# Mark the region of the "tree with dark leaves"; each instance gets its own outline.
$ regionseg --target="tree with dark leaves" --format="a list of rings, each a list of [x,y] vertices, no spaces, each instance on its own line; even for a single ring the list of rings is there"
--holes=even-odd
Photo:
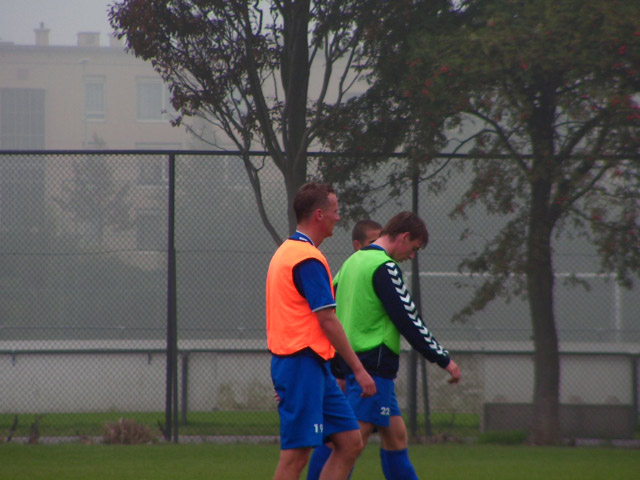
[[[276,243],[280,243],[282,238],[264,207],[260,173],[264,165],[249,156],[249,151],[257,146],[267,151],[283,178],[287,196],[289,230],[293,232],[296,222],[291,203],[296,191],[308,178],[307,151],[316,139],[316,132],[328,104],[339,104],[359,74],[351,68],[360,48],[360,34],[357,30],[357,1],[274,0],[262,2],[238,0],[121,0],[110,7],[110,21],[120,38],[124,37],[128,48],[137,56],[149,61],[170,87],[173,107],[179,112],[175,125],[197,117],[210,123],[217,132],[222,132],[242,154],[245,167],[254,192],[262,221]],[[317,88],[313,100],[310,93],[312,80],[316,80]]]
[[[434,16],[426,13],[420,2],[399,1],[394,8],[408,11],[403,24],[400,16],[382,18],[380,25],[391,27],[371,39],[384,55],[375,66],[370,94],[354,100],[352,112],[339,111],[327,125],[349,124],[348,135],[329,128],[326,137],[358,160],[346,163],[344,179],[357,176],[367,145],[377,145],[391,150],[430,151],[446,124],[465,124],[470,133],[464,142],[474,160],[469,163],[473,179],[451,216],[463,218],[471,206],[483,206],[488,213],[504,217],[504,225],[478,254],[464,260],[459,268],[484,279],[472,299],[456,316],[463,320],[497,298],[524,297],[529,303],[535,353],[534,410],[528,439],[535,444],[550,444],[560,441],[559,404],[560,374],[559,343],[554,310],[554,240],[569,234],[590,240],[600,255],[602,272],[616,274],[617,281],[629,287],[640,270],[640,34],[640,2],[581,0],[467,0],[448,4]],[[385,130],[399,133],[391,146],[372,142]],[[399,121],[383,124],[381,115],[359,115],[377,110]],[[432,28],[414,28],[420,21],[428,22]],[[390,75],[389,64],[396,64],[395,75]]]

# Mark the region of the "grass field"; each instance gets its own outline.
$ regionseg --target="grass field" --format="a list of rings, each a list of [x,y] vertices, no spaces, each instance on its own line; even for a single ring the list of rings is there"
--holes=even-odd
[[[8,443],[0,446],[0,479],[59,480],[146,480],[181,479],[198,480],[271,479],[277,462],[279,446],[272,444],[164,444],[137,446],[122,446],[68,444],[46,445],[20,445]],[[640,477],[640,451],[631,449],[591,447],[540,447],[477,445],[415,445],[410,448],[410,454],[419,477],[425,479],[445,478],[449,480],[636,480]],[[379,465],[378,446],[373,444],[368,446],[356,465],[352,480],[374,480],[383,478]]]
[[[92,413],[46,414],[47,415],[19,414],[17,428],[13,435],[16,444],[28,438],[36,418],[39,428],[39,436],[49,439],[59,437],[73,438],[86,437],[94,438],[101,437],[105,424],[117,422],[121,418],[132,419],[139,423],[150,427],[153,435],[161,438],[162,434],[159,424],[164,423],[164,414],[160,412],[102,412]],[[187,424],[180,424],[178,430],[180,436],[195,437],[220,436],[242,441],[247,437],[273,437],[279,435],[279,422],[277,412],[273,411],[237,411],[189,412]],[[523,444],[526,439],[526,431],[498,432],[480,432],[480,416],[476,414],[455,414],[433,413],[431,417],[431,434],[435,437],[444,437],[467,442],[516,445]],[[15,415],[0,414],[0,444],[7,439],[15,419]],[[417,436],[424,439],[426,435],[424,416],[419,414]],[[640,440],[640,417],[634,435],[635,440]]]
[[[209,435],[270,436],[279,434],[279,419],[275,409],[271,411],[243,411],[189,412],[187,425],[179,425],[179,435],[198,436]],[[100,436],[106,423],[114,422],[121,418],[131,418],[139,422],[150,426],[159,432],[158,422],[164,423],[164,412],[101,412],[93,413],[47,414],[39,417],[40,436]],[[473,414],[433,414],[431,420],[434,434],[445,433],[461,437],[473,437],[479,435],[480,423],[479,415]],[[20,414],[18,418],[18,427],[14,435],[16,438],[29,436],[30,428],[38,415],[32,414]],[[0,413],[0,438],[6,435],[14,420],[14,415]],[[424,419],[420,416],[418,424],[422,425],[420,434],[424,434]]]

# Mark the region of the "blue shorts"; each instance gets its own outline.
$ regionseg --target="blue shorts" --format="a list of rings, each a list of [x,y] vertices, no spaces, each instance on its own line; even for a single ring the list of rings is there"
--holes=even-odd
[[[361,397],[362,390],[356,381],[355,376],[352,374],[346,377],[346,390],[345,394],[356,416],[359,421],[367,422],[377,426],[385,427],[389,426],[391,416],[399,416],[401,413],[395,393],[395,380],[372,375],[375,382],[377,391],[375,395],[371,397],[365,398]]]
[[[310,356],[299,355],[288,357],[272,356],[271,367],[271,374],[274,387],[280,399],[278,406],[280,422],[281,450],[318,446],[326,442],[332,434],[359,429],[359,425],[351,408],[330,370],[329,362],[322,363]]]

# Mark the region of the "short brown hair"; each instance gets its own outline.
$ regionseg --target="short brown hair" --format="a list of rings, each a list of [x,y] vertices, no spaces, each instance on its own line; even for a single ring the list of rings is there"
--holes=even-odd
[[[357,222],[352,230],[352,241],[365,242],[367,232],[371,230],[381,230],[382,226],[377,222],[373,220],[369,219],[365,219]]]
[[[403,233],[408,232],[411,240],[422,239],[422,248],[426,247],[429,239],[428,231],[425,222],[414,213],[409,211],[405,211],[397,214],[389,220],[382,230],[379,236],[383,236],[387,235],[393,239],[398,235]]]
[[[328,197],[330,193],[335,193],[332,187],[328,184],[313,182],[309,182],[300,187],[294,199],[293,206],[297,222],[304,220],[310,216],[317,208],[325,208],[328,204]]]

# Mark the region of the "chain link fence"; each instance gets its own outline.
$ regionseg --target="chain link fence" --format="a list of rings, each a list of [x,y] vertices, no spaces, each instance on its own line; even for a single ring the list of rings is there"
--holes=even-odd
[[[269,261],[276,246],[261,220],[241,157],[223,152],[41,152],[0,152],[0,440],[99,437],[105,424],[124,418],[133,418],[170,437],[225,439],[276,437],[279,430],[264,330],[264,282]],[[397,387],[401,407],[419,414],[410,424],[412,434],[474,436],[485,430],[519,430],[525,425],[533,394],[533,356],[528,308],[525,301],[496,302],[464,324],[450,322],[472,291],[455,286],[462,280],[474,282],[458,273],[458,263],[494,235],[501,222],[478,210],[465,221],[448,218],[470,179],[460,172],[440,194],[421,193],[419,210],[431,233],[430,245],[418,255],[423,318],[440,342],[450,351],[464,373],[461,385],[450,386],[440,368],[417,361],[405,347]],[[639,291],[622,289],[607,275],[599,275],[596,253],[577,239],[555,244],[555,265],[559,280],[575,274],[591,286],[587,289],[556,282],[556,314],[561,347],[561,397],[563,430],[567,436],[637,437],[640,348]],[[259,174],[265,211],[282,237],[287,237],[286,200],[281,175],[267,156],[255,154],[251,161],[262,166]],[[321,246],[335,272],[351,252],[350,223],[345,221]],[[373,218],[383,224],[398,211],[411,209],[411,191],[390,201],[383,190]],[[466,227],[474,234],[465,241],[459,240]],[[176,336],[168,339],[174,319]],[[412,276],[410,264],[405,264],[405,275]]]

